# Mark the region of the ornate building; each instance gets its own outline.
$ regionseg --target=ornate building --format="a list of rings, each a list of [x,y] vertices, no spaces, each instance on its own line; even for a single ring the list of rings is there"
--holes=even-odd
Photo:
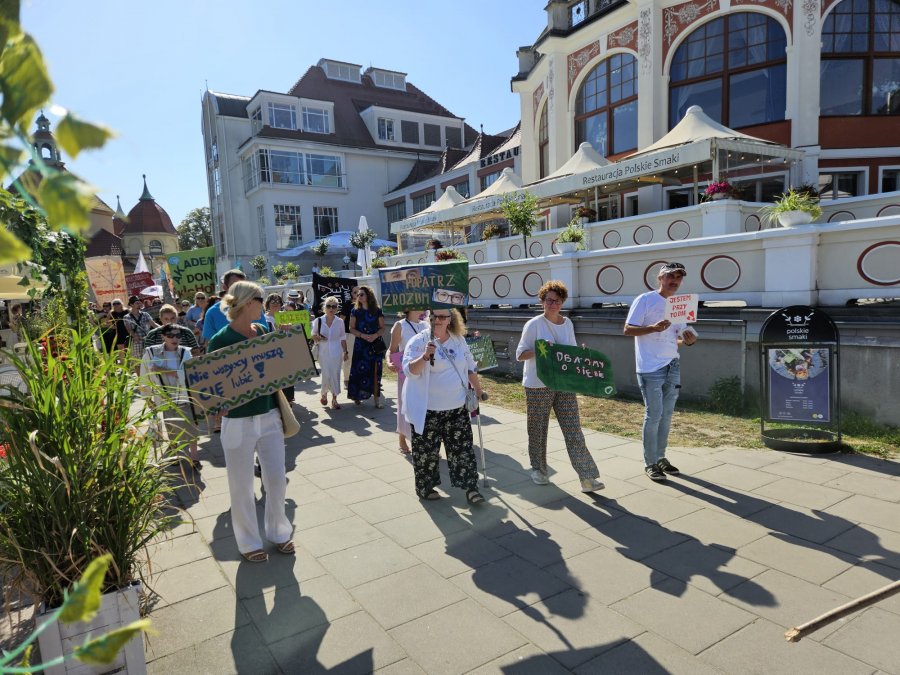
[[[520,71],[511,81],[521,100],[523,181],[534,181],[560,167],[585,140],[603,156],[616,159],[645,148],[668,132],[692,105],[699,105],[715,120],[740,132],[805,150],[806,158],[793,176],[742,177],[751,197],[762,201],[781,193],[792,181],[818,185],[824,199],[871,194],[900,189],[900,61],[899,0],[691,0],[684,2],[603,0],[550,0],[546,7],[549,22],[532,46],[519,49]],[[634,215],[659,208],[683,207],[694,202],[691,189],[655,186],[622,196],[620,215]]]
[[[152,259],[164,260],[166,255],[179,251],[177,233],[167,212],[154,199],[147,186],[146,175],[144,175],[143,192],[136,205],[131,209],[123,220],[121,216],[121,207],[120,202],[114,220],[122,240],[126,271],[132,270],[142,250],[149,264]],[[151,268],[156,272],[156,267],[151,264]]]

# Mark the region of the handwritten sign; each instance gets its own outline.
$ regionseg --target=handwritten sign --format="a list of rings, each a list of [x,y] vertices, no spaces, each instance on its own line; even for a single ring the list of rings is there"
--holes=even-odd
[[[692,323],[697,321],[697,317],[699,298],[698,294],[682,294],[669,296],[666,300],[666,312],[664,318],[669,321],[676,324]]]
[[[142,290],[154,285],[154,282],[152,276],[149,272],[143,272],[139,273],[127,274],[125,276],[128,295],[140,295]]]
[[[302,325],[307,338],[311,337],[310,328],[310,314],[308,310],[296,310],[274,313],[274,318],[276,327],[280,326],[291,325],[295,326]]]
[[[566,345],[552,344],[544,340],[536,340],[535,345],[535,355],[538,377],[548,388],[559,391],[568,391],[595,397],[610,397],[616,394],[611,362],[603,353],[591,349]]]
[[[214,292],[216,279],[215,270],[215,247],[206,247],[187,251],[180,251],[169,255],[167,260],[170,270],[166,277],[171,279],[174,289],[174,294],[180,297],[188,297],[193,296],[195,292],[202,291],[209,293]]]
[[[494,349],[493,342],[489,336],[482,336],[478,338],[466,338],[466,342],[477,364],[477,371],[480,372],[488,369],[497,367],[498,363]]]
[[[468,261],[449,262],[379,269],[383,312],[387,314],[406,311],[410,309],[433,309],[464,308],[468,302]]]
[[[300,329],[290,329],[286,331],[276,331],[211,352],[204,356],[185,362],[185,372],[187,385],[197,403],[209,413],[219,412],[223,408],[233,408],[264,395],[272,393],[318,374],[305,335]]]

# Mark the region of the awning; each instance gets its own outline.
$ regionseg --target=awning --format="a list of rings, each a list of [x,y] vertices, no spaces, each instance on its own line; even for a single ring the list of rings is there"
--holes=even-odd
[[[347,231],[340,231],[331,234],[323,238],[329,242],[328,254],[347,254],[351,253],[356,254],[357,249],[350,244],[350,238],[353,232]],[[303,254],[312,252],[312,249],[318,245],[321,239],[317,239],[277,253],[278,256],[287,258],[299,256]],[[369,247],[377,249],[383,246],[387,246],[393,248],[397,247],[395,243],[391,241],[379,239],[375,239]]]

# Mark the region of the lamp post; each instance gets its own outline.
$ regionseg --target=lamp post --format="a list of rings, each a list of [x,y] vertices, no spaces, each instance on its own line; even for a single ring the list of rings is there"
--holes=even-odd
[[[349,256],[345,255],[344,256],[342,260],[343,264],[343,269],[348,271],[349,267],[350,260]]]

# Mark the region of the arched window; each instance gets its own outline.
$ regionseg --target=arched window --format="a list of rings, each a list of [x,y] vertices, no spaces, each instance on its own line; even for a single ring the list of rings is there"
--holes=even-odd
[[[163,248],[161,242],[158,240],[151,240],[149,243],[149,255],[159,255],[163,253]]]
[[[759,13],[737,13],[715,19],[694,30],[678,48],[673,57],[670,73],[669,128],[675,127],[691,105],[700,105],[708,116],[732,128],[737,128],[784,120],[786,105],[786,37],[781,25],[774,19]]]
[[[539,177],[543,178],[549,174],[549,144],[548,121],[548,106],[545,104],[541,113],[539,122],[538,137]]]
[[[820,71],[820,115],[871,115],[900,114],[900,3],[896,0],[842,0],[825,19],[822,30],[822,51]]]
[[[636,59],[630,54],[616,54],[596,66],[587,76],[577,94],[575,110],[575,150],[583,142],[589,142],[598,153],[604,157],[637,148],[637,120],[638,92]]]

